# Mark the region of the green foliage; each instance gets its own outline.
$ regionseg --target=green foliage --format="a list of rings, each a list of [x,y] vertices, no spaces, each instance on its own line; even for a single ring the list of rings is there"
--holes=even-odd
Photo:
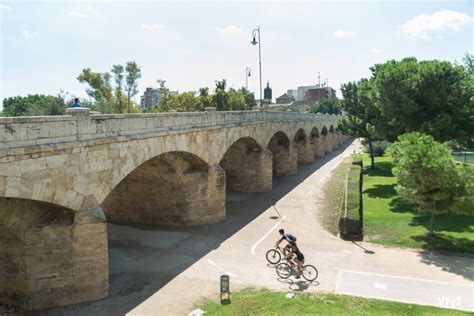
[[[64,115],[66,107],[65,101],[61,95],[57,96],[48,96],[36,94],[34,95],[29,95],[25,97],[20,96],[5,98],[3,101],[3,107],[2,116],[35,116],[58,115]]]
[[[433,137],[415,132],[407,134],[401,135],[395,143],[388,149],[388,153],[394,157],[395,163],[393,171],[397,178],[397,190],[406,201],[414,203],[418,206],[419,211],[431,213],[430,227],[430,235],[433,231],[434,219],[436,214],[449,212],[466,213],[473,213],[473,209],[472,204],[469,208],[469,199],[463,199],[469,188],[464,181],[470,177],[469,171],[459,170],[451,156],[451,153],[447,146],[434,141]],[[453,207],[456,202],[466,206],[461,208]]]
[[[364,214],[364,233],[366,238],[374,243],[390,246],[401,247],[408,247],[429,250],[447,251],[459,253],[469,253],[474,254],[474,216],[460,215],[449,213],[436,216],[435,235],[427,235],[430,218],[430,213],[418,213],[416,206],[404,200],[396,190],[397,180],[392,171],[394,164],[393,157],[386,155],[382,157],[376,157],[378,169],[366,169],[364,173],[364,191],[363,196]],[[364,154],[364,162],[369,162],[369,157]],[[467,271],[464,275],[473,274]]]
[[[450,62],[434,60],[430,61],[418,61],[414,58],[406,58],[400,61],[391,60],[383,64],[376,65],[372,68],[376,105],[386,120],[386,127],[379,130],[385,139],[392,140],[404,133],[416,131],[431,135],[438,141],[443,141],[462,138],[472,138],[474,134],[474,124],[472,124],[474,117],[474,81],[464,67],[451,64]]]
[[[375,157],[379,157],[384,155],[387,149],[391,144],[390,142],[386,141],[375,141],[372,143],[373,147],[373,153]],[[369,145],[367,140],[363,140],[362,143],[363,147],[363,151],[366,153],[370,153],[370,150]]]
[[[95,100],[97,108],[103,113],[113,113],[113,104],[115,103],[114,99],[113,92],[110,82],[111,77],[109,73],[103,73],[93,72],[90,68],[82,69],[82,71],[77,78],[80,83],[86,83],[90,86],[86,90],[86,92],[91,98]]]
[[[362,137],[367,139],[371,148],[371,142],[377,139],[377,131],[383,129],[384,121],[379,110],[375,105],[373,91],[373,80],[362,79],[357,82],[350,82],[341,86],[341,90],[343,95],[343,99],[341,103],[342,108],[345,113],[338,121],[338,129],[342,130],[346,135],[350,135],[356,138]],[[373,150],[371,152],[371,168],[375,167]]]
[[[336,98],[323,98],[321,101],[315,104],[310,105],[310,110],[309,108],[310,113],[314,113],[333,114],[337,115],[341,114],[341,103],[342,101]]]
[[[83,69],[77,78],[79,82],[88,84],[86,92],[94,101],[92,108],[102,113],[129,113],[138,112],[138,109],[130,99],[138,93],[137,87],[139,78],[141,78],[141,71],[139,66],[134,62],[127,62],[126,66],[118,65],[113,65],[111,72],[114,74],[115,89],[111,83],[112,75],[108,72],[101,73],[97,72],[93,72],[90,68]]]
[[[138,81],[141,77],[141,70],[139,66],[133,61],[129,61],[128,63],[127,61],[125,68],[126,76],[125,80],[126,84],[125,88],[127,92],[127,107],[129,114],[131,110],[131,98],[137,94],[138,92]]]
[[[418,315],[464,315],[464,312],[442,308],[374,299],[362,298],[353,296],[341,295],[330,293],[312,293],[297,291],[295,292],[296,296],[292,299],[285,298],[285,293],[272,291],[264,289],[260,290],[252,289],[246,289],[232,293],[231,304],[223,305],[215,301],[207,300],[201,303],[198,307],[206,312],[205,316],[220,315],[232,316],[251,315],[345,315]]]

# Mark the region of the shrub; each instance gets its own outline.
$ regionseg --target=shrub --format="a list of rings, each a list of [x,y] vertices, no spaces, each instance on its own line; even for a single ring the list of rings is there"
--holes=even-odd
[[[373,146],[374,156],[379,157],[384,155],[386,150],[391,144],[390,142],[386,141],[373,141],[372,144]],[[370,154],[370,149],[368,143],[369,142],[364,141],[362,142],[363,146],[363,151]]]

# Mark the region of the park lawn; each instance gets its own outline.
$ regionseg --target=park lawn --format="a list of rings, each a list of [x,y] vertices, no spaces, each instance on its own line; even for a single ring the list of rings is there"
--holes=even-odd
[[[371,242],[391,246],[408,247],[432,250],[474,254],[474,217],[450,214],[437,215],[435,219],[434,236],[429,239],[427,226],[429,219],[429,215],[416,212],[416,207],[403,201],[396,191],[396,178],[392,173],[393,161],[390,156],[376,157],[375,170],[370,169],[370,158],[365,154],[363,160],[365,172],[363,178],[363,217],[365,239]]]
[[[241,291],[231,294],[231,303],[227,305],[222,305],[218,302],[207,300],[198,307],[207,312],[203,315],[207,315],[289,315],[402,315],[465,315],[469,314],[459,311],[434,307],[364,298],[342,295],[318,293],[296,293],[296,297],[292,299],[285,298],[285,293],[266,290],[245,289]]]

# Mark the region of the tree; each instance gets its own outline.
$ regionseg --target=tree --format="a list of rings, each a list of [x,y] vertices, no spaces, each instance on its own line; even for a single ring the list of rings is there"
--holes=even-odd
[[[318,102],[318,103],[310,105],[310,112],[313,113],[333,114],[337,115],[341,114],[341,100],[340,100],[336,98],[323,98],[323,99]]]
[[[362,137],[366,138],[369,145],[371,161],[371,169],[375,168],[375,163],[373,147],[373,141],[377,139],[377,127],[383,125],[383,120],[378,109],[375,107],[372,86],[372,81],[367,79],[362,79],[357,82],[350,82],[342,85],[341,90],[343,95],[343,99],[340,104],[342,108],[345,112],[345,116],[340,119],[338,123],[338,128],[342,130],[345,134],[355,137]]]
[[[467,93],[465,85],[469,74],[463,67],[444,61],[418,61],[414,58],[406,58],[400,61],[391,60],[383,64],[377,65],[371,68],[373,73],[375,102],[377,107],[386,119],[387,124],[384,137],[389,141],[404,133],[416,131],[431,135],[438,141],[445,141],[458,138],[473,132],[474,124],[472,124],[473,112],[472,94]]]
[[[124,71],[124,67],[121,65],[113,65],[111,72],[114,74],[115,78],[115,101],[116,99],[115,112],[118,113],[123,113],[124,111],[124,100],[125,96],[123,91]]]
[[[127,98],[128,102],[127,103],[127,110],[129,114],[131,110],[131,98],[137,94],[138,92],[138,81],[141,77],[141,71],[140,67],[135,63],[137,62],[129,61],[126,65],[125,69],[126,73],[126,84]]]
[[[85,68],[77,78],[81,83],[86,83],[90,86],[86,89],[86,93],[92,98],[96,101],[98,110],[103,113],[112,113],[112,110],[114,102],[113,90],[110,81],[111,77],[110,73],[105,72],[105,73],[92,72],[90,68]]]
[[[61,95],[56,96],[35,94],[36,95],[29,95],[25,97],[20,96],[5,98],[3,101],[3,107],[2,116],[35,116],[58,115],[64,115],[66,107],[65,101]]]
[[[239,111],[248,110],[245,98],[241,91],[238,91],[232,88],[227,92],[227,96],[228,108],[231,110],[235,111]]]
[[[212,100],[211,97],[209,94],[209,88],[207,87],[201,87],[199,90],[199,94],[198,98],[201,105],[202,109],[204,109],[207,107],[211,107],[212,103],[211,104]]]
[[[227,97],[226,88],[227,84],[225,79],[220,80],[222,81],[215,81],[216,86],[214,95],[212,95],[212,103],[214,107],[216,107],[217,112],[218,111],[228,111],[229,109]]]
[[[464,180],[473,179],[473,174],[465,168],[459,169],[451,156],[451,152],[447,146],[435,141],[432,136],[415,132],[399,136],[397,141],[388,149],[389,154],[393,156],[395,163],[393,171],[397,178],[397,190],[404,199],[417,204],[419,211],[430,213],[429,232],[432,236],[436,214],[450,212],[465,213],[468,209],[472,214],[472,203],[469,209],[452,206],[470,203],[465,198],[468,191],[473,189]]]
[[[254,93],[252,92],[251,92],[244,87],[243,87],[238,91],[241,92],[244,97],[246,105],[246,109],[249,110],[251,110],[254,106],[258,105],[257,104]]]

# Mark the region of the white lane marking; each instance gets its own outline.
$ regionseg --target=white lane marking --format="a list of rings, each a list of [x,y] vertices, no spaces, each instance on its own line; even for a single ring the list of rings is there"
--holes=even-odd
[[[386,283],[377,283],[377,281],[374,285],[375,288],[378,289],[386,289],[387,287]]]
[[[411,277],[401,276],[390,275],[375,273],[365,272],[359,271],[343,270],[339,270],[342,272],[352,273],[357,274],[372,275],[384,277],[389,278],[404,279],[421,281],[430,282],[449,284],[453,285],[471,287],[469,288],[474,288],[474,286],[469,284],[451,282],[441,281],[430,279],[424,279]]]
[[[207,259],[207,260],[209,263],[210,264],[215,266],[217,264],[210,259]]]
[[[352,254],[352,251],[350,250],[341,250],[341,253],[350,254]]]
[[[281,222],[278,222],[263,236],[253,245],[250,252],[254,255],[255,255],[255,250],[259,243],[261,243],[275,228],[281,224]],[[285,216],[283,216],[282,221],[287,217]]]
[[[341,277],[341,270],[339,270],[339,273],[338,278],[336,284],[335,293],[338,293],[338,290]]]
[[[237,277],[237,275],[231,272],[227,271],[225,271],[225,273],[231,276],[236,277]]]

